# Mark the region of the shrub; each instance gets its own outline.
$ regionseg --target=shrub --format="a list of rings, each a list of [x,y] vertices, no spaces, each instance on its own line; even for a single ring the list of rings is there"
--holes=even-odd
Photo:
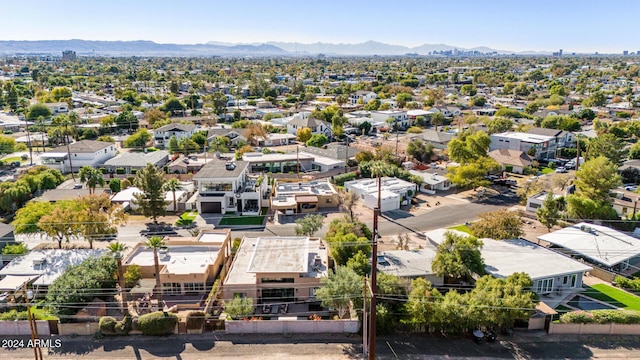
[[[336,185],[343,186],[345,182],[353,180],[356,178],[357,174],[356,172],[350,172],[348,173],[334,176],[333,180]]]
[[[126,179],[123,179],[121,182],[121,189],[123,190],[128,188],[131,187],[132,184],[130,180]]]
[[[567,313],[561,316],[559,321],[562,323],[588,323],[607,324],[611,323],[622,324],[640,324],[640,312],[627,310],[594,310],[589,312],[580,310]]]
[[[626,290],[634,291],[636,292],[640,291],[640,278],[635,278],[631,279],[624,277],[620,276],[616,276],[615,278],[615,282],[616,286]]]
[[[132,320],[131,316],[127,315],[123,318],[123,320],[116,323],[114,327],[114,330],[116,334],[121,335],[127,335],[132,329]]]
[[[138,318],[138,328],[145,335],[165,335],[172,334],[178,321],[178,317],[174,314],[159,311],[143,315]]]
[[[110,180],[108,185],[109,185],[110,190],[114,193],[117,193],[121,191],[121,180],[117,178],[115,178]]]
[[[158,151],[158,149],[154,147],[153,147],[146,148],[146,151],[149,152],[153,152]]]
[[[206,315],[203,311],[191,311],[187,316],[186,321],[186,325],[187,329],[199,329],[203,327]]]
[[[125,169],[123,168],[116,168],[116,174],[125,174]]]
[[[128,265],[127,269],[123,275],[125,280],[125,286],[128,288],[132,288],[137,282],[141,277],[141,275],[140,266],[133,264],[129,266]]]
[[[2,250],[2,254],[7,255],[25,255],[28,250],[27,246],[23,243],[21,242],[16,244],[6,245]]]
[[[115,334],[115,327],[117,323],[118,323],[114,317],[108,316],[104,316],[100,318],[99,323],[99,329],[101,333],[106,334]]]

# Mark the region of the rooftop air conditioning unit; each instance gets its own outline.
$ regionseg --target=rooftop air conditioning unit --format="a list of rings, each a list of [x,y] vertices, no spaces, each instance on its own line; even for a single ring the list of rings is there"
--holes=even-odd
[[[580,227],[581,231],[589,233],[593,232],[592,231],[591,227],[590,227],[586,225],[581,225]]]
[[[41,266],[47,263],[46,258],[40,258],[38,259],[34,259],[33,261],[33,265],[37,265]]]

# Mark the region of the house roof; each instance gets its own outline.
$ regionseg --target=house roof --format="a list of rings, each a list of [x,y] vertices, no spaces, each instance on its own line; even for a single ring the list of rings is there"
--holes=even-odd
[[[518,166],[523,167],[530,166],[533,161],[530,156],[523,152],[518,150],[506,149],[496,149],[496,150],[489,152],[488,155],[495,160],[500,164]]]
[[[428,241],[429,241],[435,245],[438,245],[444,242],[446,233],[449,232],[453,233],[453,234],[465,237],[470,237],[471,235],[465,232],[460,231],[452,229],[441,228],[425,232],[424,234]]]
[[[490,135],[493,142],[493,138],[506,138],[510,139],[519,140],[523,142],[534,143],[542,143],[550,141],[555,139],[555,137],[551,136],[531,134],[527,133],[513,132],[505,132],[501,133],[498,133]]]
[[[193,124],[183,124],[177,123],[175,124],[169,124],[161,127],[154,130],[154,132],[162,132],[177,131],[188,132],[194,130],[197,126]]]
[[[541,128],[537,127],[532,127],[526,132],[528,133],[537,135],[541,135],[557,137],[564,136],[567,132],[562,130],[554,129]]]
[[[128,152],[122,153],[113,158],[109,159],[103,164],[107,166],[122,167],[145,167],[149,163],[154,165],[163,160],[168,158],[169,152],[165,150],[159,150],[157,151],[149,152],[145,153],[133,152]]]
[[[449,180],[444,176],[440,175],[436,173],[430,172],[425,172],[414,170],[409,170],[409,172],[413,175],[420,176],[424,181],[426,183],[430,185],[436,185],[444,182]]]
[[[313,128],[321,124],[324,124],[325,126],[329,126],[328,124],[318,119],[311,117],[303,118],[297,117],[295,117],[287,123],[290,125],[293,125],[305,127]]]
[[[115,143],[90,140],[83,140],[69,144],[69,153],[94,153],[109,147],[113,147]],[[67,146],[60,146],[58,147],[44,153],[43,152],[43,157],[50,153],[67,153]]]
[[[8,234],[9,234],[14,231],[14,229],[11,225],[3,223],[0,222],[0,242],[6,242],[12,240],[7,238]]]
[[[208,266],[214,264],[218,256],[221,246],[204,243],[200,244],[184,244],[174,245],[169,242],[166,246],[167,252],[159,254],[158,257],[160,267],[166,267],[160,272],[163,274],[201,274],[206,272]],[[124,266],[134,264],[141,266],[154,266],[154,251],[144,246],[137,246],[127,257],[123,262]]]
[[[621,165],[618,170],[623,171],[627,169],[632,168],[640,169],[640,160],[628,160],[624,162],[622,166]]]
[[[362,151],[352,146],[347,147],[346,145],[334,144],[328,144],[326,149],[315,147],[308,147],[304,148],[304,152],[325,157],[344,161],[345,157],[345,152],[348,151],[348,157],[351,158],[356,157],[354,156]]]
[[[428,142],[442,144],[446,144],[455,137],[455,135],[447,132],[440,131],[436,131],[432,129],[425,129],[422,133],[422,139]]]
[[[377,256],[377,266],[378,270],[384,273],[394,275],[400,277],[413,277],[424,276],[434,274],[430,267],[436,253],[431,247],[417,250],[400,250],[379,252]]]
[[[51,189],[46,191],[40,196],[33,199],[33,201],[40,202],[54,202],[68,200],[77,199],[84,196],[88,196],[90,193],[89,189]]]
[[[497,278],[505,278],[517,272],[522,272],[526,273],[534,280],[575,273],[581,273],[592,270],[592,267],[543,247],[522,239],[506,240],[481,239],[483,246],[481,250],[482,257],[485,263],[485,268],[488,273]]]
[[[227,162],[223,161],[216,160],[209,161],[205,166],[203,166],[193,179],[198,180],[213,178],[237,178],[246,171],[248,166],[249,162],[245,161],[234,161],[235,166],[233,169],[227,168]]]
[[[582,256],[600,264],[610,267],[629,259],[640,255],[640,240],[620,232],[604,226],[595,225],[587,223],[580,223],[537,237],[542,240],[563,248],[578,256]]]

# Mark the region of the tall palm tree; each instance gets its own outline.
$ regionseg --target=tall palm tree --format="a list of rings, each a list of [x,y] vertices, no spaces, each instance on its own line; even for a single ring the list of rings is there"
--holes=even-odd
[[[155,295],[159,305],[162,306],[162,292],[160,276],[160,271],[158,255],[158,250],[161,249],[166,248],[166,243],[163,238],[157,236],[153,236],[144,243],[148,248],[153,249],[154,261],[154,269],[155,273],[156,285],[154,289],[154,295]]]
[[[122,252],[128,248],[125,244],[117,241],[109,244],[108,248],[109,252],[113,255],[117,262],[118,281],[119,281],[121,301],[121,306],[123,310],[126,308],[126,285],[122,268]]]
[[[95,193],[95,189],[97,185],[104,186],[105,184],[105,180],[102,173],[98,170],[89,166],[83,166],[79,172],[80,181],[86,184],[89,189],[89,194]]]
[[[171,178],[165,185],[165,190],[167,191],[171,191],[173,196],[173,209],[175,214],[178,211],[177,206],[176,195],[176,191],[179,191],[183,189],[183,187],[181,183],[175,178]]]
[[[377,203],[378,211],[381,211],[381,176],[390,176],[393,172],[392,168],[385,162],[381,160],[376,160],[371,163],[370,171],[372,176],[374,176],[377,178],[378,190],[378,201]]]

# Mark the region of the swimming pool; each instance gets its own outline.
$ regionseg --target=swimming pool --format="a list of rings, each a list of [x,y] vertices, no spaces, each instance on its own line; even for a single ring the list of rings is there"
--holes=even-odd
[[[611,305],[602,302],[596,301],[590,298],[580,295],[575,295],[572,299],[567,302],[567,305],[578,309],[585,310],[592,310],[613,309],[618,309]]]

